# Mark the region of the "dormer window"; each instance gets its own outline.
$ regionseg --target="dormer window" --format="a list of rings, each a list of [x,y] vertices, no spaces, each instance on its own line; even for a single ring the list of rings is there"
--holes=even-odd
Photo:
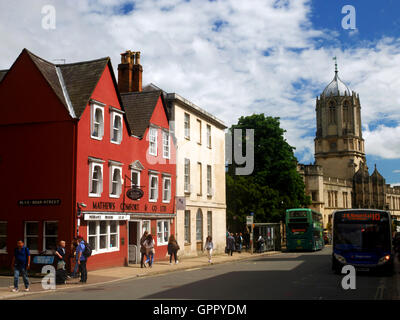
[[[122,119],[122,115],[117,113],[118,112],[112,112],[111,115],[111,142],[116,144],[120,144],[122,140],[122,123],[123,123]]]
[[[96,103],[92,103],[91,108],[91,138],[98,140],[102,140],[104,133],[104,107]]]

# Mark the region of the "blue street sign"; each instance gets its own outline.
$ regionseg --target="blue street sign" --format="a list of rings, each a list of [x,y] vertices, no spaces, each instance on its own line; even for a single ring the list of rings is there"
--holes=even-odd
[[[33,263],[38,264],[46,264],[44,265],[52,264],[54,261],[54,256],[35,256],[33,259]]]

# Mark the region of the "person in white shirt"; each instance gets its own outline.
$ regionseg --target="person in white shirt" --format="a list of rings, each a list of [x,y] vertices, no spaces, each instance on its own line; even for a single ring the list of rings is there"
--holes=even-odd
[[[206,251],[207,249],[208,262],[211,263],[212,263],[212,256],[213,246],[212,237],[210,236],[208,236],[206,240],[205,247],[204,247]]]

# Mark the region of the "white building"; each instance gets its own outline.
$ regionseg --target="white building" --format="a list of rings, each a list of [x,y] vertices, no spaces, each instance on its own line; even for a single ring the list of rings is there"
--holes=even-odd
[[[214,246],[214,252],[223,252],[226,244],[226,210],[225,165],[225,133],[226,125],[217,118],[176,93],[167,93],[165,97],[168,105],[170,120],[170,128],[175,137],[177,167],[176,196],[185,200],[185,210],[176,210],[176,237],[180,247],[179,255],[194,256],[203,250],[204,244],[208,235],[212,235]],[[160,89],[153,85],[149,85],[143,90]]]

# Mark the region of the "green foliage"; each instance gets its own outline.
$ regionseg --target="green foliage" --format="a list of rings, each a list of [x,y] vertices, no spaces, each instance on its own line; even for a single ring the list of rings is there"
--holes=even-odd
[[[255,222],[277,222],[283,219],[286,208],[304,207],[310,204],[310,199],[305,194],[303,181],[296,169],[297,160],[294,155],[294,148],[287,143],[284,137],[284,131],[280,126],[279,118],[267,117],[263,114],[254,114],[250,116],[240,118],[237,125],[233,125],[229,130],[238,129],[254,129],[254,172],[248,176],[235,175],[236,164],[229,165],[226,177],[227,199],[227,212],[228,226],[232,231],[242,229],[245,223],[246,217],[253,211]],[[242,144],[244,153],[246,141],[243,136]]]

